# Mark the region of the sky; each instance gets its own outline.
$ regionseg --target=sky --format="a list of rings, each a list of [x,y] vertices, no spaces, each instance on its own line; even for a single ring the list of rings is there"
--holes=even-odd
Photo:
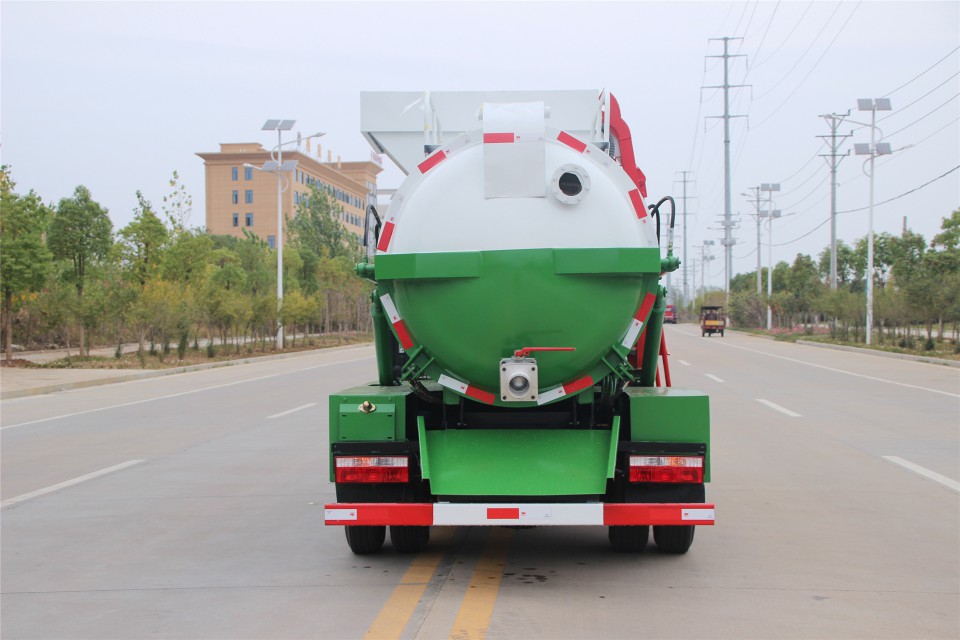
[[[890,97],[893,111],[877,114],[878,133],[896,152],[876,160],[874,229],[899,235],[904,223],[930,240],[960,201],[960,2],[796,1],[718,2],[66,2],[0,2],[0,162],[11,167],[18,193],[33,190],[53,204],[82,184],[107,208],[117,230],[132,221],[138,189],[158,210],[175,169],[194,201],[192,224],[204,224],[203,162],[195,153],[218,150],[223,141],[274,144],[275,136],[259,130],[266,118],[294,118],[302,135],[325,131],[322,147],[345,160],[367,160],[371,151],[359,130],[359,93],[378,90],[435,90],[608,89],[617,97],[632,132],[639,165],[647,177],[649,204],[667,195],[681,197],[686,170],[688,265],[700,257],[703,241],[716,241],[705,275],[709,286],[724,286],[721,221],[724,213],[723,123],[723,91],[701,88],[723,84],[722,42],[710,39],[730,37],[729,85],[749,85],[729,92],[731,122],[731,212],[736,222],[733,274],[756,269],[757,244],[753,202],[743,194],[764,182],[782,185],[772,204],[785,215],[773,223],[773,261],[792,261],[799,252],[817,256],[830,242],[830,182],[823,138],[831,131],[820,115],[852,111],[838,132],[846,136],[839,152],[870,140],[869,113],[857,112],[857,98]],[[864,158],[850,155],[839,162],[837,236],[849,244],[868,233],[869,184]],[[379,187],[398,187],[404,175],[386,159]],[[762,260],[768,262],[768,236],[764,228]]]

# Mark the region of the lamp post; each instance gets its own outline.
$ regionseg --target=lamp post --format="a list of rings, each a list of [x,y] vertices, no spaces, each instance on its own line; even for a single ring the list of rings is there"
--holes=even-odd
[[[768,222],[768,263],[767,286],[767,330],[772,330],[772,306],[771,308],[772,295],[772,219],[781,217],[781,210],[769,210],[762,211],[758,214],[760,218],[767,218]]]
[[[706,290],[705,267],[707,262],[715,259],[715,257],[707,254],[711,247],[715,245],[715,241],[705,240],[700,248],[701,250],[701,289],[704,294]]]
[[[271,152],[271,157],[276,159],[264,163],[263,167],[258,167],[248,164],[243,165],[264,172],[277,174],[277,233],[276,237],[277,259],[277,300],[278,330],[276,340],[276,348],[281,351],[284,347],[284,332],[282,318],[283,284],[283,226],[282,195],[283,191],[282,174],[294,171],[299,161],[295,160],[284,162],[282,158],[282,149],[285,144],[299,143],[305,140],[298,135],[297,140],[284,143],[282,139],[282,132],[291,130],[296,120],[272,119],[266,121],[261,130],[266,131],[276,131],[278,136],[278,143]],[[322,132],[307,137],[307,139],[323,136]]]
[[[890,143],[876,143],[876,111],[891,111],[891,103],[889,98],[866,99],[858,99],[858,111],[871,111],[871,144],[859,143],[854,145],[856,155],[870,155],[869,184],[868,247],[866,278],[866,324],[865,341],[867,345],[872,345],[873,313],[873,286],[874,240],[873,224],[874,210],[874,172],[875,156],[891,153]]]

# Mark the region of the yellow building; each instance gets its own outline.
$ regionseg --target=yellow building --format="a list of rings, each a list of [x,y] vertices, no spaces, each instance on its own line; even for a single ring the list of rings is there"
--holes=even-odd
[[[259,167],[271,159],[269,150],[258,143],[225,143],[220,145],[220,152],[197,152],[205,164],[206,228],[208,233],[242,236],[244,229],[266,240],[271,248],[275,247],[277,230],[277,182],[275,174],[259,171],[247,166]],[[282,194],[282,210],[286,220],[295,216],[299,203],[309,194],[312,184],[327,193],[335,208],[338,204],[342,210],[339,216],[344,228],[361,240],[368,197],[376,192],[376,177],[383,169],[374,161],[348,162],[323,162],[299,151],[284,151],[283,160],[298,160],[295,172],[284,173],[284,190]]]

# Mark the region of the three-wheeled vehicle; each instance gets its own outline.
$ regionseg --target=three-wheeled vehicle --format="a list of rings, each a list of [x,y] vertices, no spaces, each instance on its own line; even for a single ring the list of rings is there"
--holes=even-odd
[[[726,321],[722,306],[701,306],[700,313],[700,323],[703,338],[718,332],[723,338]]]

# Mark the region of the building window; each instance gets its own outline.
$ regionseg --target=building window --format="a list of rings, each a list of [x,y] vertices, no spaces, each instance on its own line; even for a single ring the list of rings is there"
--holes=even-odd
[[[268,235],[267,240],[268,246],[271,250],[276,248],[276,236],[272,235]]]
[[[232,216],[232,226],[234,227],[238,227],[239,225],[239,214],[237,213],[233,213]]]
[[[253,190],[245,190],[245,203],[248,204],[252,204],[253,202]]]
[[[238,204],[239,200],[239,194],[238,190],[233,190],[232,193],[232,203],[234,204]]]
[[[298,205],[300,201],[299,192],[295,191],[294,194],[294,201],[295,205]]]
[[[253,174],[253,168],[251,167],[244,167],[244,179],[247,180],[252,180]]]
[[[232,167],[232,180],[237,182],[238,178],[238,167]]]
[[[245,226],[250,227],[254,226],[253,225],[253,213],[246,213],[245,216]]]

